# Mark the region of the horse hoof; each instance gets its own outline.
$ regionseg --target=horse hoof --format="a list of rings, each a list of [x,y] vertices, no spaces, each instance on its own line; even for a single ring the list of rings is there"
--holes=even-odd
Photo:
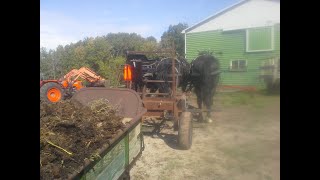
[[[207,123],[212,123],[213,121],[213,120],[209,118],[208,120],[207,118]]]

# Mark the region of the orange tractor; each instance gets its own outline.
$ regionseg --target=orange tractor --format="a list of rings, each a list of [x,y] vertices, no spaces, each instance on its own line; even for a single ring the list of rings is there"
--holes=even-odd
[[[57,80],[40,80],[40,99],[41,101],[52,102],[54,103],[66,98],[72,97],[73,94],[77,91],[84,87],[81,80],[78,79],[80,78],[89,82],[90,84],[87,86],[94,87],[104,87],[105,85],[105,79],[98,75],[93,71],[87,67],[83,67],[79,69],[74,69],[72,70],[61,78]]]

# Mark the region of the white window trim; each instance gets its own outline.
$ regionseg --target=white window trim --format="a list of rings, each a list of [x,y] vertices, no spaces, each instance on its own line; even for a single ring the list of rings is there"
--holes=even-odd
[[[274,49],[274,26],[271,26],[271,49],[259,50],[249,50],[249,29],[246,29],[246,52],[258,52],[273,51]],[[261,28],[263,28],[262,26]]]
[[[239,72],[247,71],[248,63],[248,61],[243,59],[237,59],[235,60],[230,60],[229,71],[241,71]],[[232,62],[234,61],[239,61],[237,62],[241,61],[245,61],[245,64],[246,68],[244,69],[232,69]],[[239,64],[238,65],[239,67]]]

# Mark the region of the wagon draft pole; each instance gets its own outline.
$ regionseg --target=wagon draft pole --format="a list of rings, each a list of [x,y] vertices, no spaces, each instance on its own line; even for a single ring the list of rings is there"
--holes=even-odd
[[[140,94],[144,106],[147,110],[142,119],[143,122],[147,118],[153,117],[162,119],[162,124],[167,119],[173,120],[174,124],[174,131],[178,131],[178,135],[177,140],[178,144],[181,149],[189,149],[192,144],[192,116],[191,112],[188,112],[186,96],[177,92],[177,86],[179,83],[179,77],[181,76],[179,60],[177,58],[173,44],[172,49],[167,49],[162,51],[146,52],[131,51],[127,52],[127,59],[124,68],[124,79],[126,82],[126,88],[133,89]],[[164,76],[169,78],[162,79],[154,77],[159,73],[166,73],[164,72],[159,72],[160,70],[156,69],[162,65],[171,67],[171,74],[169,70]],[[167,54],[166,58],[155,61],[151,61],[146,58],[145,54]],[[164,85],[170,84],[171,90],[164,90],[160,88]]]

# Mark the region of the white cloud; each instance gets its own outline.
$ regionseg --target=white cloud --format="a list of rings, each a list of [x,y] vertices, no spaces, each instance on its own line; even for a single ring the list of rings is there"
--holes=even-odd
[[[152,36],[152,31],[157,29],[157,27],[153,27],[149,25],[145,24],[138,24],[136,23],[133,25],[129,23],[129,18],[125,17],[113,17],[105,19],[100,18],[95,21],[85,22],[64,15],[60,13],[41,10],[40,13],[40,46],[45,47],[48,49],[55,49],[59,45],[64,45],[68,44],[72,42],[74,43],[86,37],[94,36],[93,37],[109,34],[108,33],[126,32],[131,33],[135,32],[145,37]],[[107,11],[104,13],[108,13]]]
[[[45,47],[49,49],[53,49],[57,47],[59,45],[65,45],[69,43],[74,42],[77,40],[76,36],[69,35],[68,31],[69,31],[74,28],[77,28],[77,24],[75,21],[68,17],[62,15],[62,14],[45,11],[40,11],[40,46]]]

